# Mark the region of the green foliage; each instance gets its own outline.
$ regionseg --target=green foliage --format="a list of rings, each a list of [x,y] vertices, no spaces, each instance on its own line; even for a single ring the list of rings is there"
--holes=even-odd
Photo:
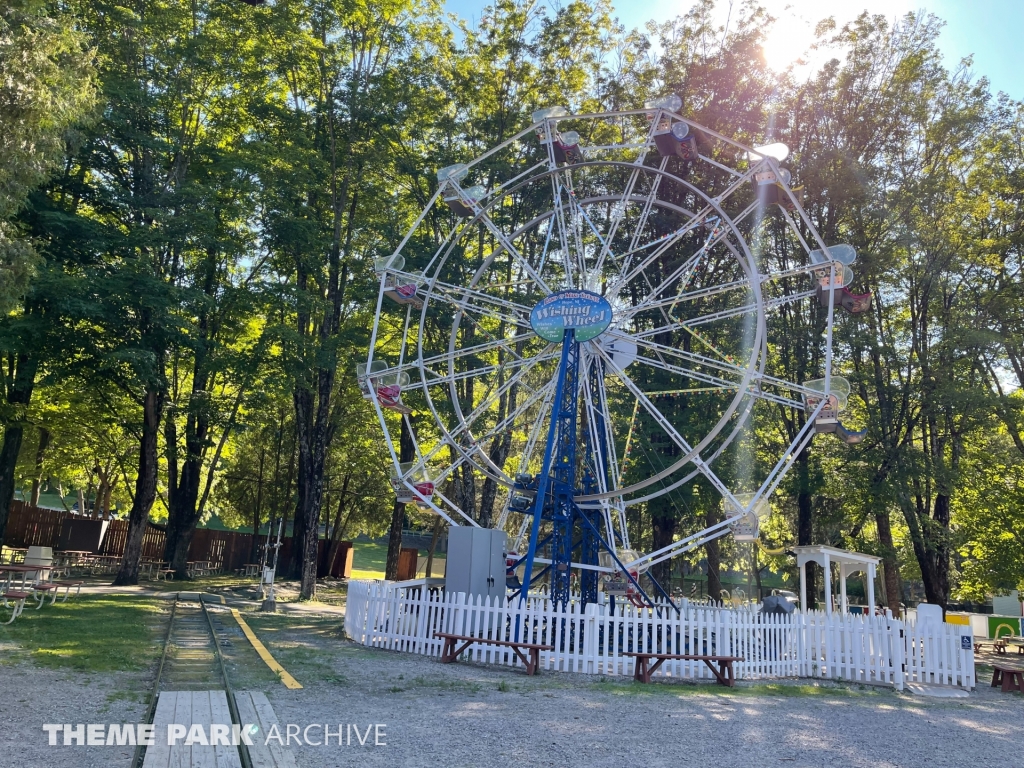
[[[354,386],[354,363],[364,360],[378,292],[372,259],[390,254],[437,188],[435,169],[476,156],[525,128],[534,109],[558,103],[577,110],[634,109],[651,96],[679,93],[686,116],[751,144],[785,141],[810,219],[828,244],[848,242],[858,248],[855,288],[874,291],[872,311],[836,322],[834,371],[854,385],[844,422],[869,429],[866,442],[851,448],[821,436],[801,455],[776,496],[762,538],[769,550],[797,544],[803,517],[812,541],[876,552],[907,582],[923,580],[930,599],[972,598],[1021,584],[1019,477],[1024,465],[1024,303],[1021,282],[1024,235],[1024,106],[991,94],[967,68],[947,71],[937,46],[940,20],[919,14],[895,22],[865,14],[844,28],[821,26],[819,44],[836,56],[807,78],[773,74],[758,51],[767,11],[751,5],[734,13],[728,30],[713,25],[715,0],[706,0],[645,31],[621,29],[604,0],[579,0],[553,8],[516,0],[495,1],[476,23],[448,24],[432,0],[281,2],[265,5],[175,0],[136,10],[104,0],[63,6],[20,0],[0,10],[0,341],[6,395],[28,360],[36,397],[0,399],[3,424],[27,427],[15,476],[22,489],[39,479],[100,490],[100,474],[117,478],[112,498],[124,507],[134,492],[146,394],[159,398],[158,518],[178,507],[248,526],[302,510],[352,536],[386,531],[391,513],[390,458],[374,413]],[[722,504],[716,490],[702,480],[628,512],[640,548],[699,531]],[[805,424],[802,410],[782,406],[762,412],[716,465],[727,482],[747,490],[749,466],[764,472]],[[772,356],[804,380],[822,376],[825,356],[819,307],[785,312],[768,330]],[[504,500],[493,483],[459,471],[441,491],[486,522]],[[443,277],[462,285],[499,247],[483,228],[453,245]],[[768,267],[791,267],[797,244],[774,212],[748,235]],[[453,214],[437,204],[404,250],[410,269],[422,268],[441,243]],[[698,436],[718,409],[667,393],[658,402],[683,432]],[[510,232],[538,215],[547,195],[527,188],[492,215]],[[379,353],[393,362],[403,353],[403,309],[386,302],[379,325]],[[793,576],[792,559],[725,542],[725,560]],[[634,455],[667,466],[676,447],[648,439],[655,427],[644,413],[635,417]],[[446,349],[456,309],[437,309],[426,320],[425,344]],[[511,425],[492,453],[511,472],[530,423]],[[524,158],[498,152],[473,171],[486,186]],[[498,316],[462,322],[458,344],[504,331]],[[492,349],[464,363],[501,370],[508,354]],[[522,392],[510,392],[494,404],[492,425],[511,412]],[[726,355],[744,354],[739,333],[712,340]],[[689,181],[711,190],[724,188],[726,176],[713,170]],[[458,393],[465,409],[486,396],[468,384]],[[424,448],[441,437],[417,414]],[[628,426],[632,415],[615,400],[613,417]],[[98,87],[103,111],[86,122]],[[643,386],[657,388],[666,377],[648,372]],[[626,470],[627,480],[643,479],[639,461]],[[668,173],[691,173],[672,160]]]
[[[1024,470],[1024,464],[1008,436],[1004,433],[995,435],[987,444],[974,445],[964,461],[965,472],[971,479],[960,492],[953,510],[953,519],[958,541],[958,553],[962,558],[956,595],[962,599],[984,601],[987,595],[1003,593],[1011,589],[1024,589]]]
[[[88,50],[86,36],[74,28],[72,16],[59,12],[56,4],[41,0],[13,0],[0,9],[0,157],[4,158],[0,171],[0,316],[10,311],[18,304],[41,261],[30,240],[25,238],[12,220],[24,204],[29,193],[43,182],[59,165],[64,155],[66,131],[90,112],[96,100],[92,52]]]

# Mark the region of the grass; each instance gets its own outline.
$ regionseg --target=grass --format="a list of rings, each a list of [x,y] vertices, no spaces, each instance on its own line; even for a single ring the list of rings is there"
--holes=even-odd
[[[368,542],[356,542],[354,546],[352,579],[383,579],[385,573],[387,553],[387,545]],[[446,557],[435,554],[434,562],[444,561]],[[425,556],[427,552],[421,551],[419,556]]]
[[[331,664],[332,660],[340,656],[347,656],[345,644],[340,644],[340,617],[331,617],[253,613],[244,614],[245,620],[279,663],[303,685],[314,683],[346,684],[348,679]]]
[[[140,671],[149,668],[158,657],[161,647],[158,636],[166,608],[160,601],[131,595],[82,596],[64,603],[48,604],[38,611],[30,606],[12,625],[0,627],[0,644],[14,643],[20,651],[42,666],[69,669],[80,672]]]

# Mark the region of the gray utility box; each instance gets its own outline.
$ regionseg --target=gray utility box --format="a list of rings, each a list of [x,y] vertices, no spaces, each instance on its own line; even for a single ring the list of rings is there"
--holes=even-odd
[[[451,526],[448,535],[448,547],[445,576],[446,580],[445,591],[451,593],[463,593],[491,598],[504,598],[506,587],[506,535],[504,531],[466,526]]]

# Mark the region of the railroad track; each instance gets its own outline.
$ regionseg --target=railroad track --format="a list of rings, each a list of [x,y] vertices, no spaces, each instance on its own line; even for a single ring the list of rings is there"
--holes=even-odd
[[[224,691],[232,723],[242,725],[238,707],[221,650],[221,643],[230,644],[230,640],[223,639],[223,633],[219,618],[212,615],[199,593],[179,593],[173,604],[147,716],[146,723],[153,724],[161,692]],[[157,746],[148,747],[138,744],[131,768],[148,768],[152,764],[165,764],[158,753],[162,734],[157,734]],[[238,760],[243,768],[254,768],[247,746],[243,743],[235,747],[225,747],[227,762],[218,764],[231,764],[235,762],[230,754],[237,749]],[[150,758],[147,762],[147,751],[154,751]]]

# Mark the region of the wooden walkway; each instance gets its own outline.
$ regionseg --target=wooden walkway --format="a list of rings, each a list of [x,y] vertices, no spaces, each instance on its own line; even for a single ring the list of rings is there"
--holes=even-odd
[[[235,700],[240,720],[244,723],[252,723],[258,726],[257,736],[253,737],[254,745],[247,748],[253,768],[297,768],[293,752],[275,740],[266,743],[266,734],[270,733],[272,725],[277,725],[280,733],[284,739],[287,729],[280,724],[274,711],[265,694],[258,691],[235,691]]]
[[[168,724],[177,724],[186,727],[186,736],[192,724],[202,725],[207,740],[210,735],[211,725],[218,724],[227,725],[229,743],[232,721],[225,690],[207,691],[164,691],[160,693],[154,719],[154,746],[147,747],[143,768],[225,768],[241,768],[241,762],[237,746],[212,746],[199,744],[185,745],[186,737],[180,738],[174,746],[168,746]]]
[[[206,691],[164,691],[160,693],[154,719],[155,745],[147,748],[143,768],[242,768],[238,747],[197,743],[186,745],[188,731],[193,724],[201,725],[206,738],[193,741],[210,740],[213,725],[224,725],[227,730],[227,742],[231,741],[232,721],[225,690]],[[265,694],[257,691],[236,691],[235,700],[241,724],[255,724],[259,729],[249,737],[254,743],[247,748],[252,768],[297,768],[293,752],[275,740],[265,743],[272,726],[276,725],[283,738],[286,734]],[[172,747],[167,744],[168,724],[184,725],[185,733]]]

